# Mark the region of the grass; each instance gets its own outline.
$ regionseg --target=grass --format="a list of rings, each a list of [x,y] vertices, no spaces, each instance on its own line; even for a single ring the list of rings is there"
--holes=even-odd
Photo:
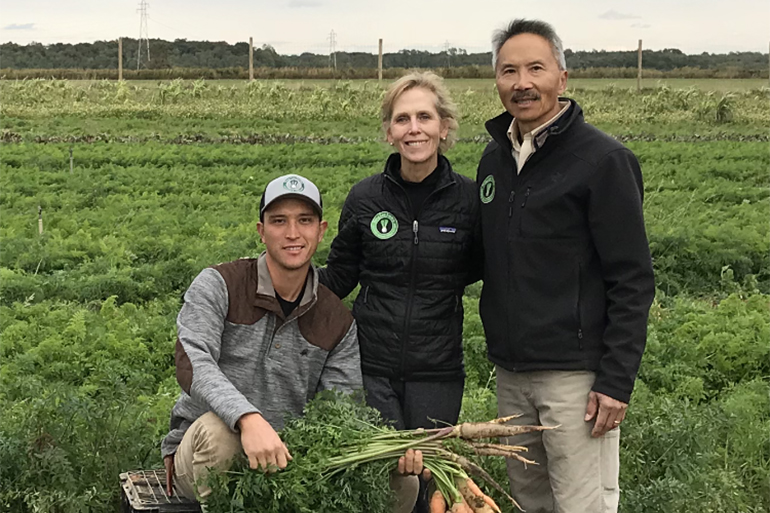
[[[664,85],[671,88],[684,89],[692,87],[705,91],[725,92],[730,91],[746,91],[769,86],[770,84],[767,79],[643,79],[642,88],[655,88]],[[581,78],[568,80],[569,89],[581,89],[600,90],[612,85],[621,89],[636,89],[636,79],[590,79]],[[494,81],[490,79],[447,79],[446,83],[452,91],[465,91],[469,89],[476,91],[484,91],[494,88]],[[302,89],[306,87],[331,86],[339,82],[338,80],[328,79],[309,80],[304,78],[295,80],[261,80],[266,83],[279,82],[292,89]],[[219,85],[229,87],[236,85],[245,86],[246,81],[240,80],[209,80],[205,83],[214,86]],[[129,84],[150,88],[156,87],[160,80],[133,80]],[[378,81],[370,78],[369,80],[348,80],[354,87],[363,87],[365,83],[370,86]],[[87,85],[94,81],[86,80],[71,80],[72,84]],[[391,81],[383,79],[383,84],[387,84]]]

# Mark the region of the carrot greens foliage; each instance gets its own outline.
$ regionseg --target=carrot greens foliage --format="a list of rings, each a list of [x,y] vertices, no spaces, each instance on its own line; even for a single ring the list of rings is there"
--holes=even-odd
[[[250,469],[245,457],[238,459],[228,472],[211,475],[213,492],[206,505],[211,513],[223,512],[298,513],[328,511],[341,513],[388,512],[395,498],[388,485],[390,472],[395,468],[395,460],[391,459],[351,465],[332,475],[327,472],[329,460],[346,455],[350,446],[364,445],[374,436],[393,429],[384,426],[378,412],[366,406],[361,397],[348,397],[330,392],[323,392],[307,405],[304,416],[289,420],[280,435],[294,457],[285,470],[269,474]]]

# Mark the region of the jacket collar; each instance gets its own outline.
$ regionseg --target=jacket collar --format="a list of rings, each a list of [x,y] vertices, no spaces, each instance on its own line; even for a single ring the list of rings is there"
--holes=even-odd
[[[438,173],[438,177],[436,183],[436,189],[455,182],[452,176],[452,168],[448,159],[440,153],[438,155],[438,166],[432,173]],[[392,180],[397,182],[400,175],[401,163],[401,157],[399,153],[395,152],[388,157],[383,174]]]
[[[582,110],[578,104],[572,99],[559,97],[559,101],[567,101],[571,104],[566,112],[540,133],[548,133],[548,135],[560,135],[571,127],[573,123],[579,122],[583,122],[583,115]],[[513,116],[506,111],[496,117],[489,120],[485,123],[485,127],[494,140],[503,147],[511,148],[511,143],[507,134],[513,120]]]
[[[266,252],[263,252],[258,258],[256,267],[257,273],[257,287],[254,305],[274,313],[283,319],[283,312],[275,296],[275,291],[266,261]],[[319,282],[317,269],[312,263],[308,272],[307,281],[302,299],[298,308],[290,314],[289,318],[297,317],[303,314],[315,304]]]

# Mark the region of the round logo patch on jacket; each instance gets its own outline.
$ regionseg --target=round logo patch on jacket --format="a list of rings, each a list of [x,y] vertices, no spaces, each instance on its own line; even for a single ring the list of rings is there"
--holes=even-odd
[[[495,193],[495,181],[493,175],[488,175],[483,181],[480,187],[479,192],[482,203],[486,204],[490,202],[494,199]]]
[[[378,238],[382,240],[388,239],[394,236],[398,229],[398,222],[395,216],[389,212],[383,211],[376,214],[371,221],[370,227],[373,234]]]

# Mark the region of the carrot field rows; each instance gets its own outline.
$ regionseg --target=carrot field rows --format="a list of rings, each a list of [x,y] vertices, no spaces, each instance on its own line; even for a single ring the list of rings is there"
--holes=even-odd
[[[184,291],[198,271],[209,265],[262,252],[255,229],[260,194],[268,180],[290,172],[307,176],[321,188],[330,229],[314,260],[323,266],[345,196],[356,181],[381,171],[389,149],[381,141],[377,114],[383,89],[376,84],[256,82],[238,87],[200,81],[178,81],[147,85],[31,80],[0,83],[0,330],[0,512],[117,512],[119,471],[161,465],[159,447],[178,388],[173,371],[174,321]],[[649,88],[641,94],[614,85],[573,90],[589,120],[625,142],[639,156],[645,180],[645,212],[658,289],[650,316],[648,344],[621,440],[621,512],[754,513],[770,511],[770,330],[768,303],[770,296],[770,174],[768,89]],[[488,360],[477,304],[481,286],[467,287],[464,337],[468,377],[462,415],[464,420],[486,420],[496,413],[494,374]],[[501,110],[493,86],[468,88],[462,81],[449,84],[461,110],[460,142],[447,154],[457,171],[472,177],[487,139],[482,122]],[[490,463],[494,476],[505,483],[503,462]]]

